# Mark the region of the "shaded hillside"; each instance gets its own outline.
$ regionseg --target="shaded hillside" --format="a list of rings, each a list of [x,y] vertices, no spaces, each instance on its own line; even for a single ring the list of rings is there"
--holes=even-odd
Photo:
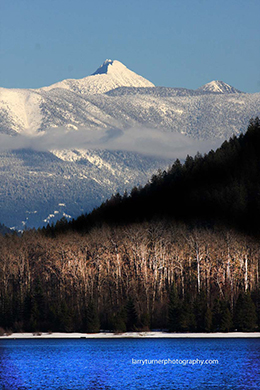
[[[205,156],[198,154],[194,157],[187,156],[186,160],[183,166],[178,159],[168,170],[153,176],[148,184],[143,188],[133,188],[130,195],[125,194],[122,198],[118,193],[91,213],[69,223],[62,221],[57,224],[55,228],[46,229],[51,232],[70,229],[80,231],[86,231],[92,227],[103,223],[112,224],[124,224],[148,220],[165,218],[191,222],[211,224],[217,222],[243,229],[251,233],[259,233],[260,205],[260,122],[257,117],[255,120],[251,120],[246,134],[232,137],[229,141],[225,141],[220,148],[215,151],[211,151]]]

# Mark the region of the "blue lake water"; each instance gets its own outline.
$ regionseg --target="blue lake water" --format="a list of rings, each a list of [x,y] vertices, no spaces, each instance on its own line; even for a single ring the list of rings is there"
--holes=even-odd
[[[23,389],[58,389],[62,390],[101,389],[113,390],[124,389],[158,390],[199,389],[237,389],[241,390],[252,389],[260,389],[260,339],[112,339],[67,339],[57,340],[53,339],[31,340],[0,340],[0,390]]]

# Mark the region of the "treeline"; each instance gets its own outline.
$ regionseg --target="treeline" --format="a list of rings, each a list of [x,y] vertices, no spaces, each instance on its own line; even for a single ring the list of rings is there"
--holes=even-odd
[[[44,331],[70,331],[95,332],[101,329],[122,332],[128,330],[167,329],[174,331],[227,331],[231,330],[252,331],[259,330],[260,321],[259,271],[260,245],[256,240],[230,229],[219,229],[191,228],[183,224],[172,223],[165,221],[136,224],[131,224],[127,226],[94,228],[88,234],[68,233],[57,235],[55,239],[45,236],[42,232],[27,231],[20,237],[13,235],[0,238],[0,327],[6,330],[39,332]]]
[[[161,171],[154,175],[144,188],[133,188],[130,194],[117,194],[87,215],[83,215],[76,220],[69,222],[65,220],[60,221],[54,226],[48,226],[45,230],[46,235],[53,236],[58,233],[71,230],[80,232],[89,230],[94,226],[98,226],[104,223],[111,224],[122,224],[146,221],[164,218],[173,219],[189,223],[193,222],[197,225],[203,225],[209,226],[218,223],[237,228],[251,234],[258,234],[260,230],[259,225],[260,213],[260,121],[257,117],[250,122],[247,132],[224,142],[220,148],[203,156],[198,153],[194,158],[188,155],[184,164],[178,160],[166,171]]]

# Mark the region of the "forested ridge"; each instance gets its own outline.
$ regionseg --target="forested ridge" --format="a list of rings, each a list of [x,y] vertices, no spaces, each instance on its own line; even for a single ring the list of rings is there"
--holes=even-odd
[[[90,214],[69,223],[63,220],[53,226],[37,231],[25,231],[22,236],[10,235],[0,237],[0,326],[3,330],[18,331],[71,331],[94,332],[102,329],[120,332],[129,330],[166,329],[170,331],[194,332],[209,331],[254,331],[260,328],[259,264],[260,250],[257,221],[259,213],[260,122],[256,119],[251,121],[247,133],[224,143],[220,149],[205,156],[188,157],[182,166],[178,160],[167,172],[160,172],[142,189],[133,189],[130,195],[116,195]]]

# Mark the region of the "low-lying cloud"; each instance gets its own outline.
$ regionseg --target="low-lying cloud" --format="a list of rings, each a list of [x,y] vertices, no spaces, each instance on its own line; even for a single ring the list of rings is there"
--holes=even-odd
[[[212,149],[216,149],[224,141],[220,139],[204,140],[197,140],[179,133],[162,131],[157,129],[141,128],[132,128],[121,130],[116,128],[104,129],[94,129],[82,128],[79,130],[70,130],[61,127],[59,128],[52,128],[36,135],[24,135],[10,136],[3,134],[0,135],[0,151],[14,150],[28,148],[38,151],[46,151],[54,149],[58,150],[65,149],[94,149],[117,150],[122,150],[134,152],[152,156],[173,159],[178,158],[182,159],[188,155],[193,155],[198,152],[205,153]]]

